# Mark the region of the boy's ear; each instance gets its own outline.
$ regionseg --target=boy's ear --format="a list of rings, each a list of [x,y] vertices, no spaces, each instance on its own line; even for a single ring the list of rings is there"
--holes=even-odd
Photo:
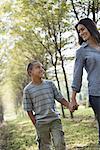
[[[31,71],[29,71],[30,76],[31,75]]]
[[[31,71],[30,69],[29,74],[31,77]]]

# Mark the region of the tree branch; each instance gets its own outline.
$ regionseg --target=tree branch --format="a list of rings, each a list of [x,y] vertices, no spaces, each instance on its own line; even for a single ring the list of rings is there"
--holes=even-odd
[[[72,8],[73,6],[74,14],[75,14],[78,21],[79,21],[78,13],[76,11],[75,6],[73,0],[71,0]]]
[[[87,14],[87,18],[89,16],[90,12],[90,5],[91,7],[90,2],[89,0],[88,5]]]

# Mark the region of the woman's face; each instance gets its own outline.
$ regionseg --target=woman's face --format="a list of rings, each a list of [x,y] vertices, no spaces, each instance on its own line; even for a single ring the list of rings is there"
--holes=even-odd
[[[85,41],[89,40],[91,36],[90,32],[88,30],[84,25],[80,24],[77,26],[77,29],[81,38]]]

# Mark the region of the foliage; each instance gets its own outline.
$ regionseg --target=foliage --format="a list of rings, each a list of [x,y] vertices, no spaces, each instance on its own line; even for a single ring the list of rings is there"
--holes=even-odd
[[[75,112],[75,116],[78,116],[73,119],[72,121],[69,117],[69,113],[68,110],[66,113],[68,118],[62,119],[63,128],[65,133],[65,141],[67,145],[69,150],[74,150],[76,149],[81,150],[79,149],[85,150],[83,149],[89,150],[95,148],[93,149],[98,149],[97,142],[97,134],[96,121],[95,123],[93,116],[92,118],[93,113],[91,109],[92,108],[85,109],[81,107],[80,107],[78,111]],[[15,149],[24,150],[35,150],[37,149],[36,140],[36,134],[35,129],[29,119],[25,117],[26,118],[18,118],[12,122],[8,122],[6,126],[6,130],[2,129],[1,131],[0,129],[0,133],[3,132],[3,135],[7,136],[6,137],[5,139],[7,140],[7,143],[5,144],[6,148],[6,150],[17,150]],[[6,141],[3,141],[1,145],[3,145],[3,142],[6,142]],[[0,140],[3,139],[4,136],[1,138],[0,139]],[[6,132],[7,131],[9,132]]]

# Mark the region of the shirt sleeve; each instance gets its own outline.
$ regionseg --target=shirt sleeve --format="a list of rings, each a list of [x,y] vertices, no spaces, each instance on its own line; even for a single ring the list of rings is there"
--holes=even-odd
[[[25,111],[33,111],[33,105],[29,94],[28,90],[25,89],[23,92],[23,107]]]
[[[56,99],[59,103],[63,98],[63,97],[60,91],[59,92],[57,88],[53,82],[51,82],[54,95],[54,99]]]
[[[74,67],[73,80],[72,85],[72,89],[77,92],[79,93],[81,89],[82,83],[83,70],[84,66],[84,58],[82,54],[81,55],[80,51],[82,49],[78,50],[77,49],[76,56]]]

